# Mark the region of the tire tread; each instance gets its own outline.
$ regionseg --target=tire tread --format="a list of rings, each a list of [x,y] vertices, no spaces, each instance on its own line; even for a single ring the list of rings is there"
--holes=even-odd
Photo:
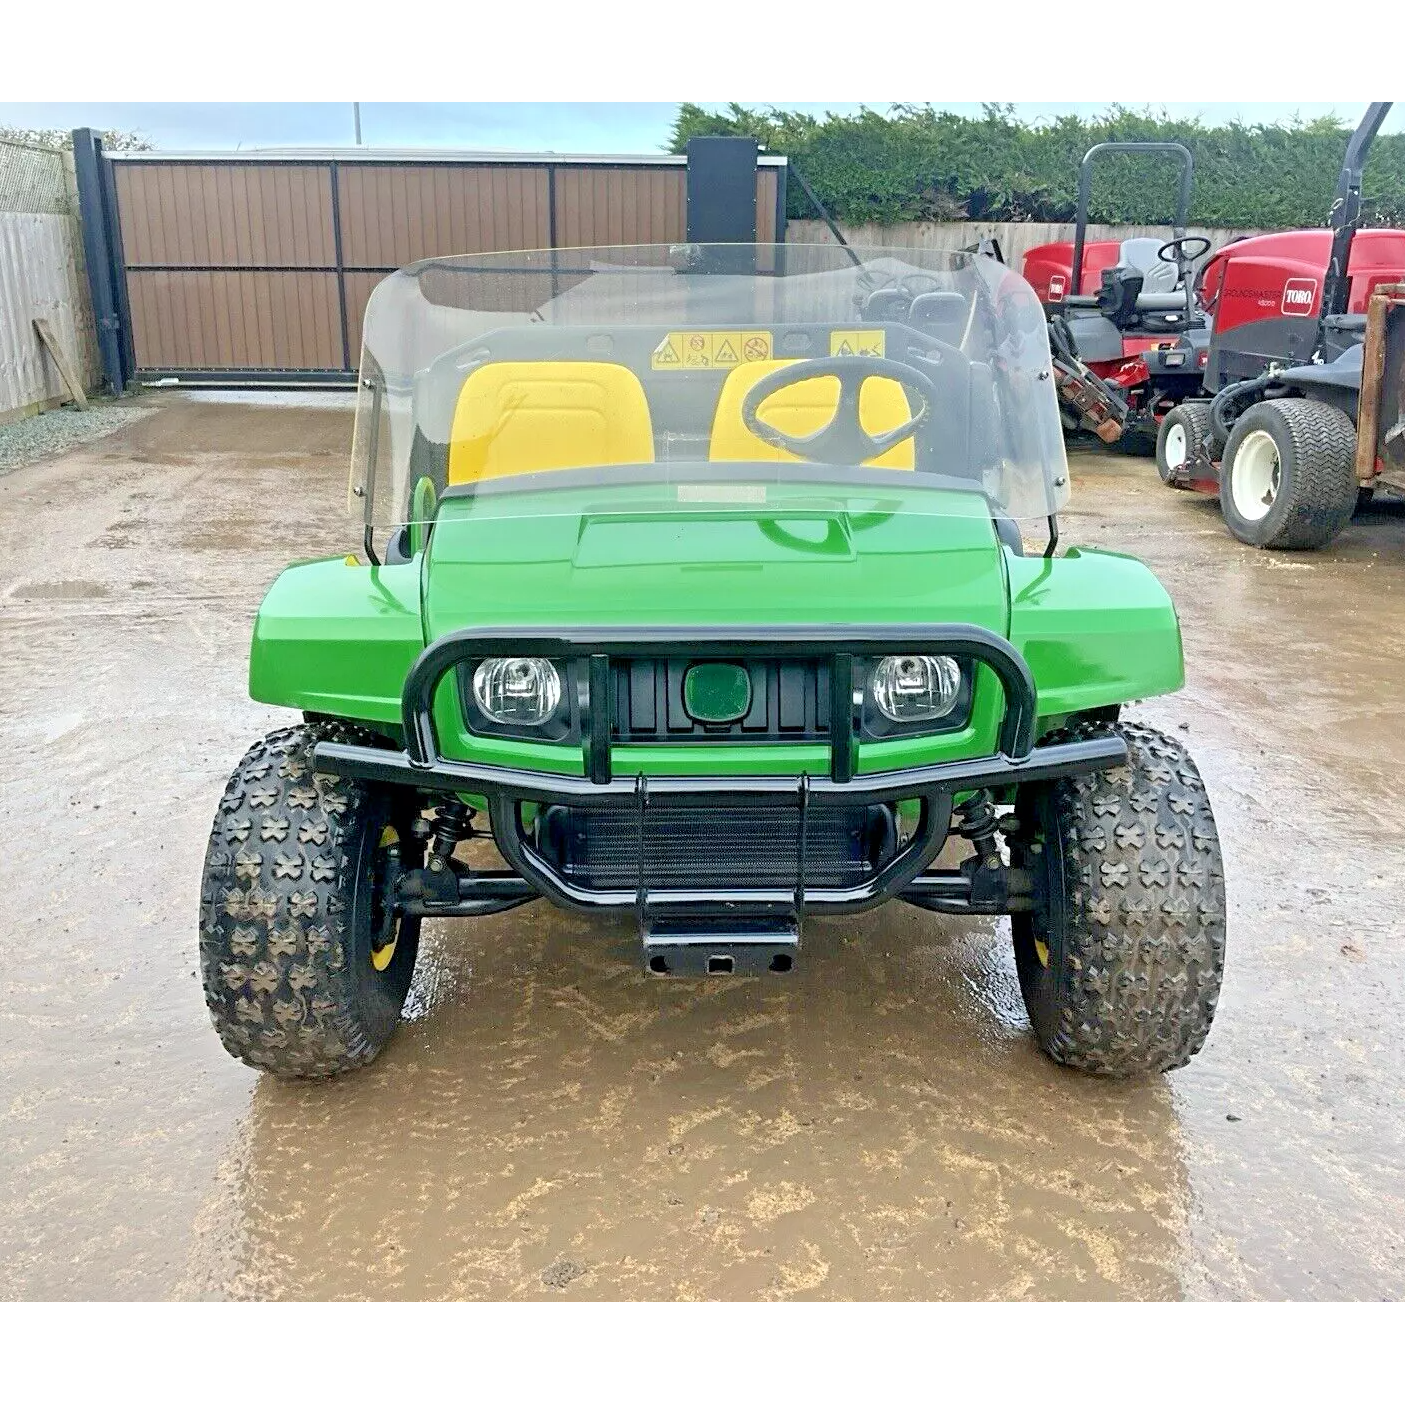
[[[228,1052],[250,1066],[286,1077],[323,1078],[365,1065],[375,1058],[387,1036],[368,1020],[350,967],[354,837],[367,796],[363,788],[345,779],[313,771],[312,746],[321,739],[367,741],[368,734],[342,723],[323,722],[276,731],[251,746],[225,788],[207,850],[201,903],[200,954],[205,997],[217,1033]]]
[[[1241,416],[1226,452],[1226,471],[1231,458],[1230,447],[1237,448],[1242,439],[1241,426],[1267,428],[1270,415],[1280,419],[1288,437],[1292,459],[1278,493],[1288,499],[1277,526],[1260,541],[1235,533],[1240,539],[1267,549],[1304,550],[1324,547],[1347,525],[1356,509],[1355,430],[1349,415],[1335,406],[1302,397],[1263,402]],[[1229,485],[1225,485],[1220,500],[1232,497]],[[1269,518],[1256,526],[1265,526],[1279,506],[1276,502]]]
[[[1044,1050],[1060,1064],[1115,1077],[1181,1068],[1203,1047],[1214,1016],[1223,974],[1226,928],[1224,877],[1216,826],[1201,776],[1185,749],[1175,740],[1144,724],[1123,722],[1116,727],[1128,744],[1130,765],[1112,771],[1058,781],[1052,788],[1052,811],[1063,838],[1066,915],[1061,968],[1052,972],[1046,1008],[1030,1012]],[[1087,722],[1057,734],[1064,740],[1105,733],[1106,727]],[[1027,1003],[1037,1003],[1022,974]]]

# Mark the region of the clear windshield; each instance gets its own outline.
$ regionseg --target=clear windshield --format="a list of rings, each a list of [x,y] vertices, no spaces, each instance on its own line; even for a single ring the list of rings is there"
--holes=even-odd
[[[391,527],[428,518],[446,494],[533,513],[593,493],[592,511],[636,511],[642,502],[703,503],[802,493],[855,503],[901,495],[909,512],[971,511],[973,502],[1015,519],[1046,518],[1066,501],[1068,477],[1043,314],[1033,290],[1014,272],[989,258],[947,251],[851,249],[833,245],[673,245],[527,251],[430,260],[399,271],[375,287],[366,313],[351,484],[354,509],[373,525]]]

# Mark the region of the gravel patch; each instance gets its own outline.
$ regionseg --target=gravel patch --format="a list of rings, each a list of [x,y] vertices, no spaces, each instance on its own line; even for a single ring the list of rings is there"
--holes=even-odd
[[[112,433],[154,412],[154,407],[108,401],[90,401],[90,408],[85,412],[68,409],[57,409],[0,425],[0,474],[67,451],[79,445]]]

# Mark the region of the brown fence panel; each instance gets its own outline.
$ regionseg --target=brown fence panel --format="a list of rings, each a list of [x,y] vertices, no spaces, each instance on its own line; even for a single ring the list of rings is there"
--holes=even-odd
[[[342,368],[342,337],[335,272],[181,271],[132,269],[127,274],[133,338],[138,366],[148,370],[271,371],[322,371]]]
[[[549,247],[551,241],[548,173],[546,167],[456,165],[343,164],[337,170],[344,263],[347,267],[397,268],[423,258],[499,250]]]
[[[776,243],[780,196],[780,180],[781,172],[778,167],[758,168],[757,177],[757,241],[763,243]]]
[[[686,171],[681,167],[614,167],[595,166],[559,167],[555,170],[556,202],[556,244],[561,247],[682,242],[686,235]]]
[[[344,278],[345,297],[350,364],[354,367],[360,365],[361,343],[366,307],[373,289],[386,275],[380,272],[348,272]]]
[[[328,267],[336,262],[330,170],[327,166],[114,162],[125,258],[130,266],[154,265]]]

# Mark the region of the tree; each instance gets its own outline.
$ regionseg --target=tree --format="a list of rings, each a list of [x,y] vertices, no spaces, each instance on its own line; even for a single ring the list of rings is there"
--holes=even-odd
[[[54,150],[72,150],[72,131],[57,129],[35,129],[0,126],[0,141],[8,142]],[[148,151],[154,149],[154,143],[140,133],[106,130],[99,133],[104,148],[110,151]]]
[[[1021,121],[1009,104],[985,104],[980,117],[964,117],[923,104],[815,115],[731,104],[718,111],[690,103],[679,106],[668,145],[678,153],[697,135],[745,135],[795,162],[833,216],[848,223],[955,220],[1067,222],[1075,215],[1078,167],[1086,149],[1101,141],[1179,141],[1191,150],[1196,168],[1190,219],[1199,226],[1264,229],[1321,226],[1325,221],[1350,131],[1334,116],[1277,124],[1205,125],[1199,118],[1173,119],[1166,112],[1117,104],[1091,119],[1063,116],[1032,123]],[[1089,216],[1097,223],[1165,224],[1175,208],[1178,170],[1165,158],[1120,155],[1094,166]],[[1364,175],[1372,223],[1405,223],[1405,133],[1378,137]],[[787,194],[791,218],[810,218],[815,213],[794,181]]]

